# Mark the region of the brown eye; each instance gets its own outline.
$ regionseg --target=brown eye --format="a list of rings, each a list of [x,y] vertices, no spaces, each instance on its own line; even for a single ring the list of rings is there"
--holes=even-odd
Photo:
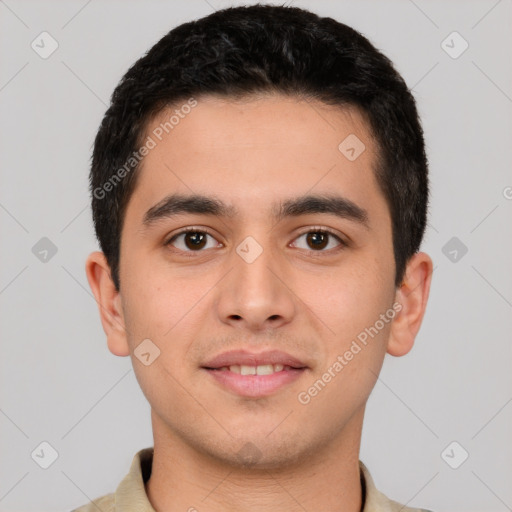
[[[187,230],[177,234],[169,240],[166,245],[170,245],[180,250],[188,252],[194,251],[195,252],[201,251],[202,249],[215,247],[219,245],[215,238],[205,231],[193,230]]]
[[[184,239],[186,247],[192,250],[198,249],[202,249],[206,244],[206,237],[204,233],[198,232],[189,232],[184,235]]]
[[[328,242],[329,235],[325,233],[317,232],[312,232],[307,234],[306,240],[308,245],[313,249],[323,249],[327,246]]]
[[[329,231],[316,229],[302,234],[295,239],[293,246],[302,249],[325,252],[325,249],[330,250],[346,246],[346,243],[339,237]]]

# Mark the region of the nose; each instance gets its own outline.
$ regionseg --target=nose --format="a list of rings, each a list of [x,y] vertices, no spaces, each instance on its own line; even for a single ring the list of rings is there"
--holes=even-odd
[[[233,254],[231,263],[234,267],[221,282],[217,290],[217,313],[221,321],[234,327],[241,328],[255,332],[271,328],[281,327],[292,321],[297,309],[296,299],[293,294],[287,274],[284,261],[280,265],[277,258],[272,258],[270,251],[265,250],[253,261],[245,259],[237,253]]]

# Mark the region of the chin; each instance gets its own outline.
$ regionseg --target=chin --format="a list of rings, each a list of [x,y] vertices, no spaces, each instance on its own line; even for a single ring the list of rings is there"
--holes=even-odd
[[[268,434],[272,429],[268,429],[264,434],[254,435],[246,431],[243,437],[232,443],[233,450],[227,453],[224,449],[221,453],[216,453],[212,455],[232,467],[259,470],[270,470],[281,469],[294,466],[302,459],[306,459],[310,450],[300,445],[305,441],[301,438],[292,436],[282,431],[279,437],[276,432],[271,434],[275,438],[271,439]]]

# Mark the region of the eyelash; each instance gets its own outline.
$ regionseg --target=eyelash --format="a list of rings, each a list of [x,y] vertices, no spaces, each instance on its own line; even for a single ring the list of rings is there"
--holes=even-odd
[[[309,252],[314,253],[330,253],[337,252],[346,248],[349,244],[331,230],[321,227],[317,227],[313,226],[298,234],[294,240],[306,234],[313,233],[327,234],[334,238],[339,242],[339,246],[328,250],[320,250],[316,251],[310,248]],[[193,233],[204,233],[216,240],[215,236],[206,228],[192,227],[185,228],[175,234],[168,240],[164,244],[166,247],[171,245],[174,240],[182,234]],[[174,249],[191,256],[195,253],[204,252],[203,250],[193,251],[192,250],[186,251],[179,249]]]

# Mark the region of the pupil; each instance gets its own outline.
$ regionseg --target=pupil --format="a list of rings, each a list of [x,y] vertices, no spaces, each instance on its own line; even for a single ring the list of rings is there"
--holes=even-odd
[[[202,248],[205,244],[206,237],[205,237],[204,233],[196,232],[189,232],[191,233],[187,233],[185,238],[186,244],[189,249],[193,249]]]
[[[313,232],[315,233],[309,233],[307,237],[307,241],[316,249],[321,249],[327,246],[327,235],[323,233],[317,232]]]

